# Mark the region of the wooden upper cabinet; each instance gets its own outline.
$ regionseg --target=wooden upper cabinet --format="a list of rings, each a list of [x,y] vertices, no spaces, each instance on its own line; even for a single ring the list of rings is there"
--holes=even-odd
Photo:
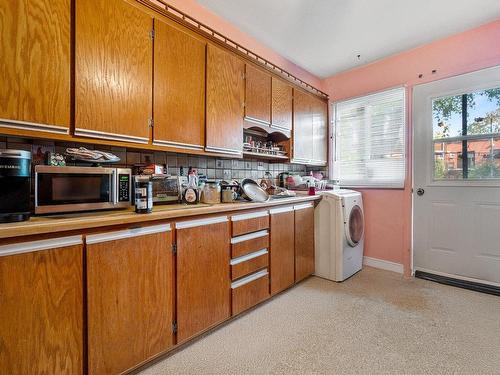
[[[82,283],[83,273],[83,248],[81,236],[67,237],[0,246],[0,374],[83,374],[83,287]]]
[[[245,119],[249,121],[254,121],[269,126],[271,121],[271,75],[262,70],[252,66],[253,65],[246,64],[245,85]]]
[[[156,225],[156,226],[91,235],[86,237],[88,324],[88,374],[116,374],[121,373],[169,349],[173,344],[173,333],[172,329],[174,301],[173,297],[174,287],[172,241],[172,236],[169,225]]]
[[[314,257],[314,203],[307,203],[295,206],[295,278],[297,282],[307,277],[313,273],[315,268]]]
[[[245,90],[244,80],[245,62],[231,53],[212,45],[207,45],[207,88],[206,97],[207,103],[206,116],[206,151],[215,152],[238,156],[242,156],[243,142],[244,94]]]
[[[313,98],[312,113],[313,111],[313,155],[312,162],[317,165],[327,165],[328,147],[328,110],[327,108],[328,104],[324,101],[317,98]]]
[[[307,164],[311,162],[313,158],[313,124],[312,101],[312,97],[304,92],[295,89],[294,98],[294,116],[293,139],[293,161]]]
[[[205,71],[206,43],[182,31],[155,18],[154,61],[154,144],[189,149],[198,149],[203,150],[205,143]]]
[[[289,287],[294,284],[295,277],[294,228],[294,214],[293,207],[287,207],[283,208],[270,209],[270,289],[271,295],[275,294]]]
[[[291,86],[285,82],[277,78],[273,77],[272,80],[272,126],[281,130],[291,131],[292,127],[292,112],[293,94],[293,90]]]
[[[208,218],[182,222],[176,224],[177,253],[177,317],[178,328],[177,337],[178,342],[182,342],[230,317],[231,310],[230,299],[230,244],[229,223],[226,217]]]
[[[75,42],[75,135],[143,143],[148,143],[150,131],[149,122],[151,118],[152,100],[152,48],[151,31],[154,23],[151,16],[143,12],[137,7],[123,0],[96,0],[94,1],[76,1]]]
[[[0,23],[1,27],[0,44],[0,120],[8,122],[21,122],[15,126],[38,130],[48,130],[52,132],[68,133],[70,118],[70,0],[54,0],[50,1],[28,0],[21,1],[5,0],[0,2]]]

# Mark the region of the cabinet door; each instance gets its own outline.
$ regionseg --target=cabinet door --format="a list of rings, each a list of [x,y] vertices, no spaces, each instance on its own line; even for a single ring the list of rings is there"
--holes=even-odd
[[[121,373],[170,348],[173,344],[172,324],[173,320],[173,282],[172,239],[169,224],[86,236],[87,258],[88,374],[116,374]]]
[[[241,156],[243,147],[244,85],[244,73],[245,65],[243,61],[234,55],[219,48],[208,44],[207,51],[207,107],[206,130],[206,150],[208,151],[236,155]]]
[[[295,277],[294,274],[295,269],[294,262],[295,255],[294,252],[294,216],[293,207],[286,207],[284,208],[278,208],[270,210],[271,217],[270,230],[270,260],[271,294],[275,294],[293,285]]]
[[[291,131],[292,127],[292,114],[293,92],[292,87],[288,84],[277,78],[273,77],[272,80],[272,126],[279,129]]]
[[[5,374],[83,374],[83,294],[82,277],[83,249],[81,236],[68,237],[0,246],[0,373]]]
[[[177,336],[178,342],[182,342],[228,318],[230,314],[230,244],[229,223],[226,217],[211,218],[176,223],[177,255],[177,319],[178,329]]]
[[[182,31],[155,18],[154,64],[154,144],[189,149],[203,149],[205,142],[205,73],[206,43]]]
[[[0,95],[0,119],[7,121],[16,121],[25,122],[16,125],[30,129],[47,130],[63,133],[68,133],[70,117],[70,0],[41,1],[37,0],[0,0],[0,23],[1,27],[0,44],[0,70],[1,74]]]
[[[327,103],[322,100],[317,98],[313,98],[313,104],[312,108],[313,112],[313,163],[319,165],[327,165],[328,136]]]
[[[94,1],[76,1],[75,51],[76,55],[75,60],[75,131],[76,135],[110,139],[140,143],[149,143],[149,121],[151,117],[152,99],[152,41],[150,35],[152,28],[152,18],[133,5],[123,0],[98,0]]]
[[[312,98],[307,94],[299,90],[295,90],[294,95],[294,116],[293,139],[293,162],[309,163],[313,158],[313,125],[312,102]]]
[[[255,121],[266,125],[270,125],[271,117],[271,75],[248,64],[246,64],[245,85],[245,119],[251,121]]]
[[[312,203],[306,203],[294,207],[295,213],[295,282],[299,281],[314,273],[314,207]]]

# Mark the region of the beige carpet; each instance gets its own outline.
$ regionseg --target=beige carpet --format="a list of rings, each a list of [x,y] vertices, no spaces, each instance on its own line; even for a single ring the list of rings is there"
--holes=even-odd
[[[400,275],[370,268],[365,269],[344,283],[336,283],[317,278],[311,278],[247,314],[212,333],[142,372],[141,375],[165,374],[423,374],[500,374],[500,298],[417,279],[403,280]]]

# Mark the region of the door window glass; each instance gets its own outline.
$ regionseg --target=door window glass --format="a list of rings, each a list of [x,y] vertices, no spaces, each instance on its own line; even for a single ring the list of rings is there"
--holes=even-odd
[[[458,95],[435,98],[432,103],[433,120],[434,180],[463,180],[500,179],[500,87]]]

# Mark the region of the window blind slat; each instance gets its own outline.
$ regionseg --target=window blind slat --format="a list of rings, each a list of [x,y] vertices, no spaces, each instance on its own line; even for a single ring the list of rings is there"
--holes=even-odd
[[[336,153],[336,161],[335,166],[338,170],[337,174],[340,178],[342,185],[356,187],[404,187],[406,159],[405,150],[405,88],[397,88],[342,102],[337,103],[335,107]]]

